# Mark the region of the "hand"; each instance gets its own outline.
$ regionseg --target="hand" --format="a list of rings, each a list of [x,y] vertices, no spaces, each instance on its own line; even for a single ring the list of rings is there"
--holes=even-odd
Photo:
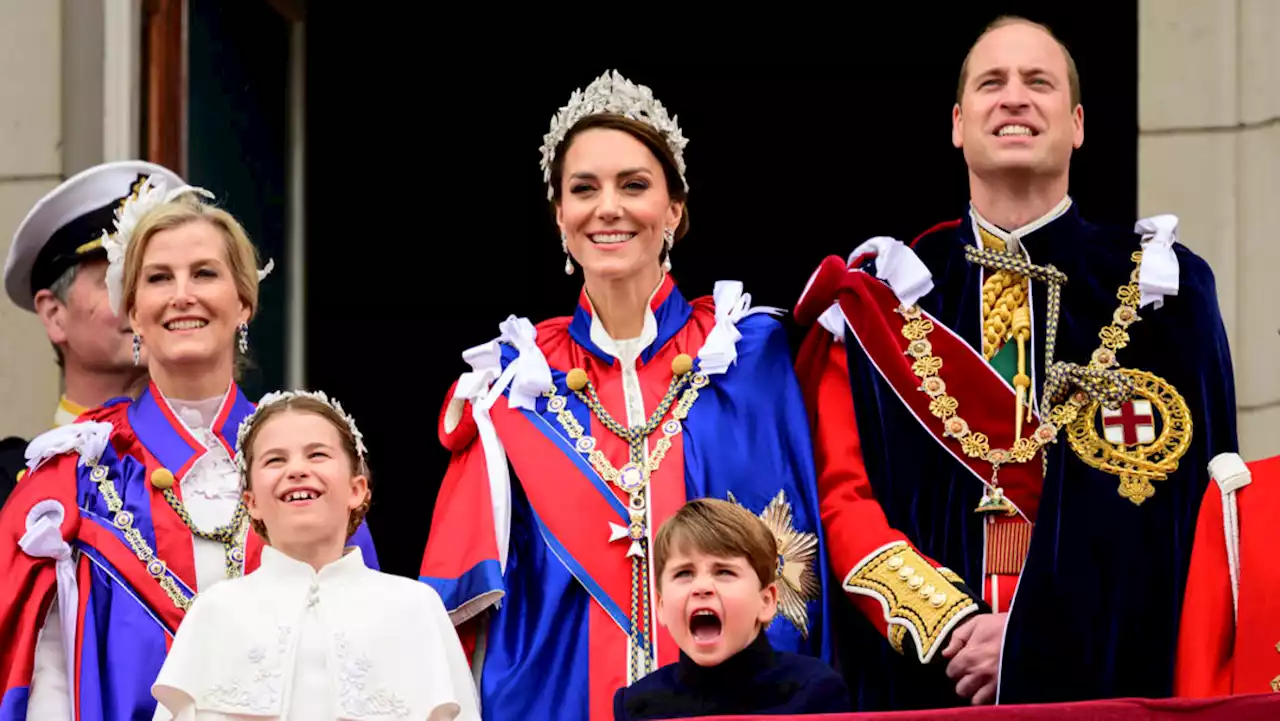
[[[954,631],[948,646],[941,652],[944,658],[950,659],[946,672],[948,677],[957,682],[956,691],[960,697],[970,699],[974,705],[992,704],[995,699],[1003,634],[1007,619],[1007,613],[977,615]]]

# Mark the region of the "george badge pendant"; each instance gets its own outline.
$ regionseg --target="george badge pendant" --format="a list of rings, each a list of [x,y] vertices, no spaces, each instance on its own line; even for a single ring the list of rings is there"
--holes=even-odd
[[[1010,517],[1017,515],[1017,510],[1005,497],[1002,490],[998,484],[998,476],[999,464],[995,463],[993,467],[993,474],[990,483],[987,487],[977,507],[974,509],[975,513],[984,514],[1003,514]]]

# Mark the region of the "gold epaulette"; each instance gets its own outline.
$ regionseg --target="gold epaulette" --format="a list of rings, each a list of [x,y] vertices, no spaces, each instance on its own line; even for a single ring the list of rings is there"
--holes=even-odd
[[[887,637],[896,652],[903,653],[906,634],[911,633],[920,663],[928,664],[950,632],[961,620],[981,610],[975,600],[956,586],[965,582],[956,574],[945,568],[935,568],[905,542],[895,542],[872,554],[850,572],[842,585],[846,591],[876,598],[882,604],[889,627]]]

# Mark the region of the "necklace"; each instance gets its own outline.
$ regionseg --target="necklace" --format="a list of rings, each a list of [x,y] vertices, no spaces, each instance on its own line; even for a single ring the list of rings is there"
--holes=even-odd
[[[1019,437],[1011,448],[991,448],[988,435],[971,429],[960,413],[957,399],[947,394],[945,381],[939,376],[944,360],[933,354],[928,335],[936,328],[917,305],[898,307],[897,312],[905,318],[901,334],[910,341],[906,353],[915,359],[912,372],[922,380],[918,389],[931,397],[929,411],[944,423],[944,436],[956,439],[967,456],[989,462],[993,469],[989,486],[975,511],[979,513],[1003,513],[1008,516],[1016,516],[1017,510],[1004,496],[998,482],[999,469],[1003,464],[1029,462],[1047,444],[1055,441],[1060,430],[1074,421],[1091,399],[1099,399],[1108,406],[1117,407],[1129,398],[1133,384],[1110,367],[1116,365],[1116,352],[1128,344],[1128,326],[1139,319],[1137,309],[1140,296],[1137,267],[1130,275],[1130,282],[1119,289],[1116,295],[1121,304],[1113,314],[1112,323],[1100,331],[1101,345],[1093,352],[1088,368],[1053,361],[1060,304],[1061,285],[1067,278],[1053,267],[1039,268],[1014,255],[969,246],[965,248],[967,258],[984,266],[1010,270],[1045,280],[1049,286],[1046,326],[1046,377],[1042,407],[1051,409],[1046,418],[1029,437]],[[1051,406],[1052,401],[1063,396],[1073,383],[1081,388],[1061,403]],[[1130,258],[1140,266],[1143,251],[1137,251]]]
[[[644,424],[629,428],[615,420],[604,408],[584,369],[574,368],[566,374],[566,385],[588,408],[604,427],[629,444],[629,461],[620,469],[615,467],[598,447],[595,438],[585,432],[582,426],[567,408],[567,400],[552,389],[544,393],[548,400],[548,410],[553,413],[578,452],[585,453],[596,472],[606,481],[628,494],[629,525],[625,527],[610,521],[611,541],[630,540],[627,556],[632,560],[631,598],[631,672],[635,681],[655,668],[650,634],[649,581],[647,518],[649,481],[671,447],[671,439],[682,431],[682,425],[699,393],[710,381],[704,373],[693,373],[693,359],[683,352],[672,360],[672,379],[661,401]],[[660,428],[663,434],[645,459],[645,440]],[[662,422],[669,410],[672,418]]]
[[[161,490],[164,498],[194,536],[221,543],[224,547],[226,572],[228,578],[235,578],[242,575],[244,562],[244,533],[247,509],[243,499],[239,501],[231,519],[228,523],[218,527],[211,531],[204,531],[198,528],[190,517],[184,505],[170,486]]]

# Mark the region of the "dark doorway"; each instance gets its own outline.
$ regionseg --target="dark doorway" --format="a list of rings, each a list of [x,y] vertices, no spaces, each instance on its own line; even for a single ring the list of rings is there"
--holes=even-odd
[[[270,4],[262,1],[225,3],[214,0],[187,0],[187,135],[186,170],[188,182],[208,188],[217,195],[219,204],[237,217],[259,250],[263,265],[271,258],[281,270],[260,286],[259,305],[249,338],[251,363],[240,382],[250,400],[285,385],[285,334],[287,286],[286,223],[288,202],[286,190],[290,21]]]
[[[416,577],[446,456],[435,435],[443,393],[465,368],[461,351],[492,339],[509,313],[539,320],[572,312],[581,276],[566,277],[537,162],[549,119],[570,95],[611,67],[654,90],[688,136],[691,233],[673,252],[674,275],[686,296],[708,294],[717,279],[742,279],[755,304],[791,308],[815,265],[827,254],[845,255],[860,241],[879,234],[907,239],[938,222],[956,218],[966,210],[967,182],[962,159],[950,143],[950,116],[960,61],[982,27],[1002,12],[1021,11],[1053,27],[1073,51],[1083,79],[1087,142],[1075,158],[1072,193],[1088,219],[1130,224],[1136,211],[1137,3],[1128,2],[1040,11],[1035,3],[979,2],[938,10],[904,6],[844,18],[796,16],[794,33],[747,18],[742,29],[681,27],[679,49],[638,51],[622,35],[626,22],[573,35],[551,20],[529,27],[516,44],[434,16],[361,16],[342,4],[314,3],[308,13],[308,385],[337,395],[360,423],[372,455],[376,493],[370,520],[386,570]]]

